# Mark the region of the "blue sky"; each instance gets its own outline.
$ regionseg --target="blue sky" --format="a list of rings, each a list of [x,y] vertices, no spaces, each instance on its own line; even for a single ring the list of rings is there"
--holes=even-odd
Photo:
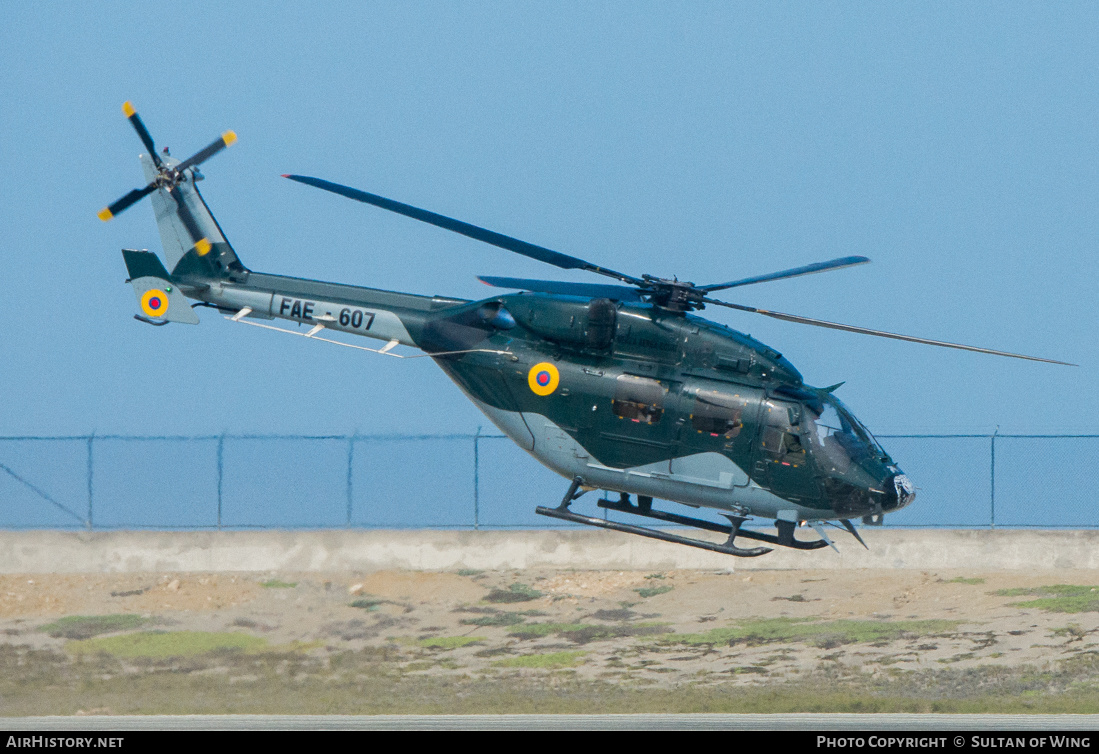
[[[256,270],[422,293],[482,298],[478,274],[594,281],[279,178],[288,171],[325,178],[428,208],[616,269],[714,283],[845,255],[868,255],[871,266],[737,289],[727,300],[811,317],[1077,362],[1079,369],[1037,364],[822,330],[729,311],[706,313],[782,351],[814,385],[847,381],[838,393],[875,432],[1094,432],[1099,208],[1099,13],[1088,3],[309,3],[8,3],[0,4],[0,227],[5,267],[0,323],[0,434],[275,432],[465,432],[487,422],[428,360],[400,361],[234,325],[203,309],[201,325],[154,328],[138,323],[119,248],[161,248],[148,201],[104,225],[97,210],[142,183],[139,142],[120,110],[131,99],[157,141],[183,158],[232,127],[240,142],[205,165],[204,195],[244,263]]]

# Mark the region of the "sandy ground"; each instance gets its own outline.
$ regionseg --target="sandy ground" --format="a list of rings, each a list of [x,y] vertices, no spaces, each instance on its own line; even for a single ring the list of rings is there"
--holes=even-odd
[[[662,687],[704,683],[765,685],[804,677],[836,664],[871,675],[913,670],[958,669],[998,666],[1055,669],[1064,659],[1095,652],[1099,612],[1064,613],[1017,605],[1024,597],[998,595],[999,590],[1066,584],[1089,585],[1099,582],[1095,572],[756,571],[752,573],[672,571],[662,573],[546,570],[517,572],[424,572],[221,574],[176,573],[0,576],[0,646],[72,654],[77,643],[42,629],[65,616],[136,614],[147,619],[142,631],[240,632],[318,656],[385,647],[402,673],[483,677],[498,673],[542,674],[566,667],[577,679],[642,682]],[[737,628],[775,619],[787,628],[793,622],[859,621],[861,626],[898,626],[905,629],[887,638],[862,636],[848,623],[811,638],[776,638],[765,633],[731,640],[712,630]]]

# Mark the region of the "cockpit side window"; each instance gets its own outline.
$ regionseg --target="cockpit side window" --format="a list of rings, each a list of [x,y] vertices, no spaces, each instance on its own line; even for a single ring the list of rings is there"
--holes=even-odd
[[[659,422],[664,412],[663,406],[667,390],[659,381],[631,375],[621,375],[617,378],[615,396],[612,402],[614,413],[620,418],[644,424],[654,424]]]
[[[833,434],[839,432],[850,431],[850,427],[843,420],[834,405],[830,404],[825,404],[820,414],[816,420],[816,429],[818,438],[822,441]]]
[[[869,431],[866,427],[859,422],[850,410],[841,402],[837,399],[836,401],[840,414],[855,435],[866,444],[874,449],[883,457],[888,458],[888,456],[877,440]]]
[[[741,418],[747,401],[739,395],[713,390],[697,390],[695,394],[695,403],[691,418],[692,426],[697,432],[726,439],[733,439],[739,434],[743,425]]]
[[[866,439],[861,437],[845,412],[840,410],[831,401],[820,406],[820,412],[811,417],[814,442],[822,448],[826,457],[830,459],[833,466],[842,471],[867,453],[868,448]]]

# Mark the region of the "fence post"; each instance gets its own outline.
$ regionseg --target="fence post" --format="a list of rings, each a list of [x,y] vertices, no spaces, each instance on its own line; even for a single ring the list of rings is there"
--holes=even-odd
[[[87,439],[87,498],[88,506],[86,523],[86,528],[89,530],[93,529],[93,445],[94,431]]]
[[[990,529],[995,529],[995,443],[998,432],[998,426],[991,437],[990,442]]]
[[[346,516],[346,528],[350,529],[352,526],[353,504],[353,456],[354,442],[357,435],[357,429],[352,435],[348,437],[347,468],[346,493],[347,495]]]
[[[225,434],[224,432],[218,437],[217,452],[217,527],[219,531],[222,529],[222,501],[223,479],[223,453]]]
[[[474,436],[474,529],[479,530],[479,442],[482,426],[478,425],[477,430]]]

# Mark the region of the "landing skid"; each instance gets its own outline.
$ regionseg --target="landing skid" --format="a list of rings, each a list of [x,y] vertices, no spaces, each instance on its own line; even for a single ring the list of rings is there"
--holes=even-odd
[[[733,528],[721,524],[657,510],[645,505],[634,506],[626,500],[614,501],[602,499],[596,503],[600,507],[701,529],[728,534],[735,528],[738,536],[800,550],[813,550],[829,546],[824,540],[804,541],[794,538],[796,526],[794,522],[786,521],[775,521],[779,534],[775,535],[738,528],[745,518],[724,514],[733,524]]]
[[[741,548],[734,545],[734,541],[738,536],[801,550],[811,550],[828,546],[827,542],[820,540],[805,542],[794,538],[795,523],[785,521],[777,521],[778,535],[773,535],[741,529],[745,517],[723,514],[731,521],[729,526],[652,509],[651,498],[639,497],[639,504],[635,506],[629,502],[629,496],[623,493],[620,501],[601,500],[597,503],[600,507],[728,535],[726,542],[718,543],[695,539],[641,526],[616,522],[578,514],[569,510],[570,504],[586,492],[581,489],[584,480],[580,477],[575,477],[560,505],[555,508],[540,506],[535,509],[538,514],[586,525],[628,533],[740,557],[756,557],[772,551],[770,547]]]

